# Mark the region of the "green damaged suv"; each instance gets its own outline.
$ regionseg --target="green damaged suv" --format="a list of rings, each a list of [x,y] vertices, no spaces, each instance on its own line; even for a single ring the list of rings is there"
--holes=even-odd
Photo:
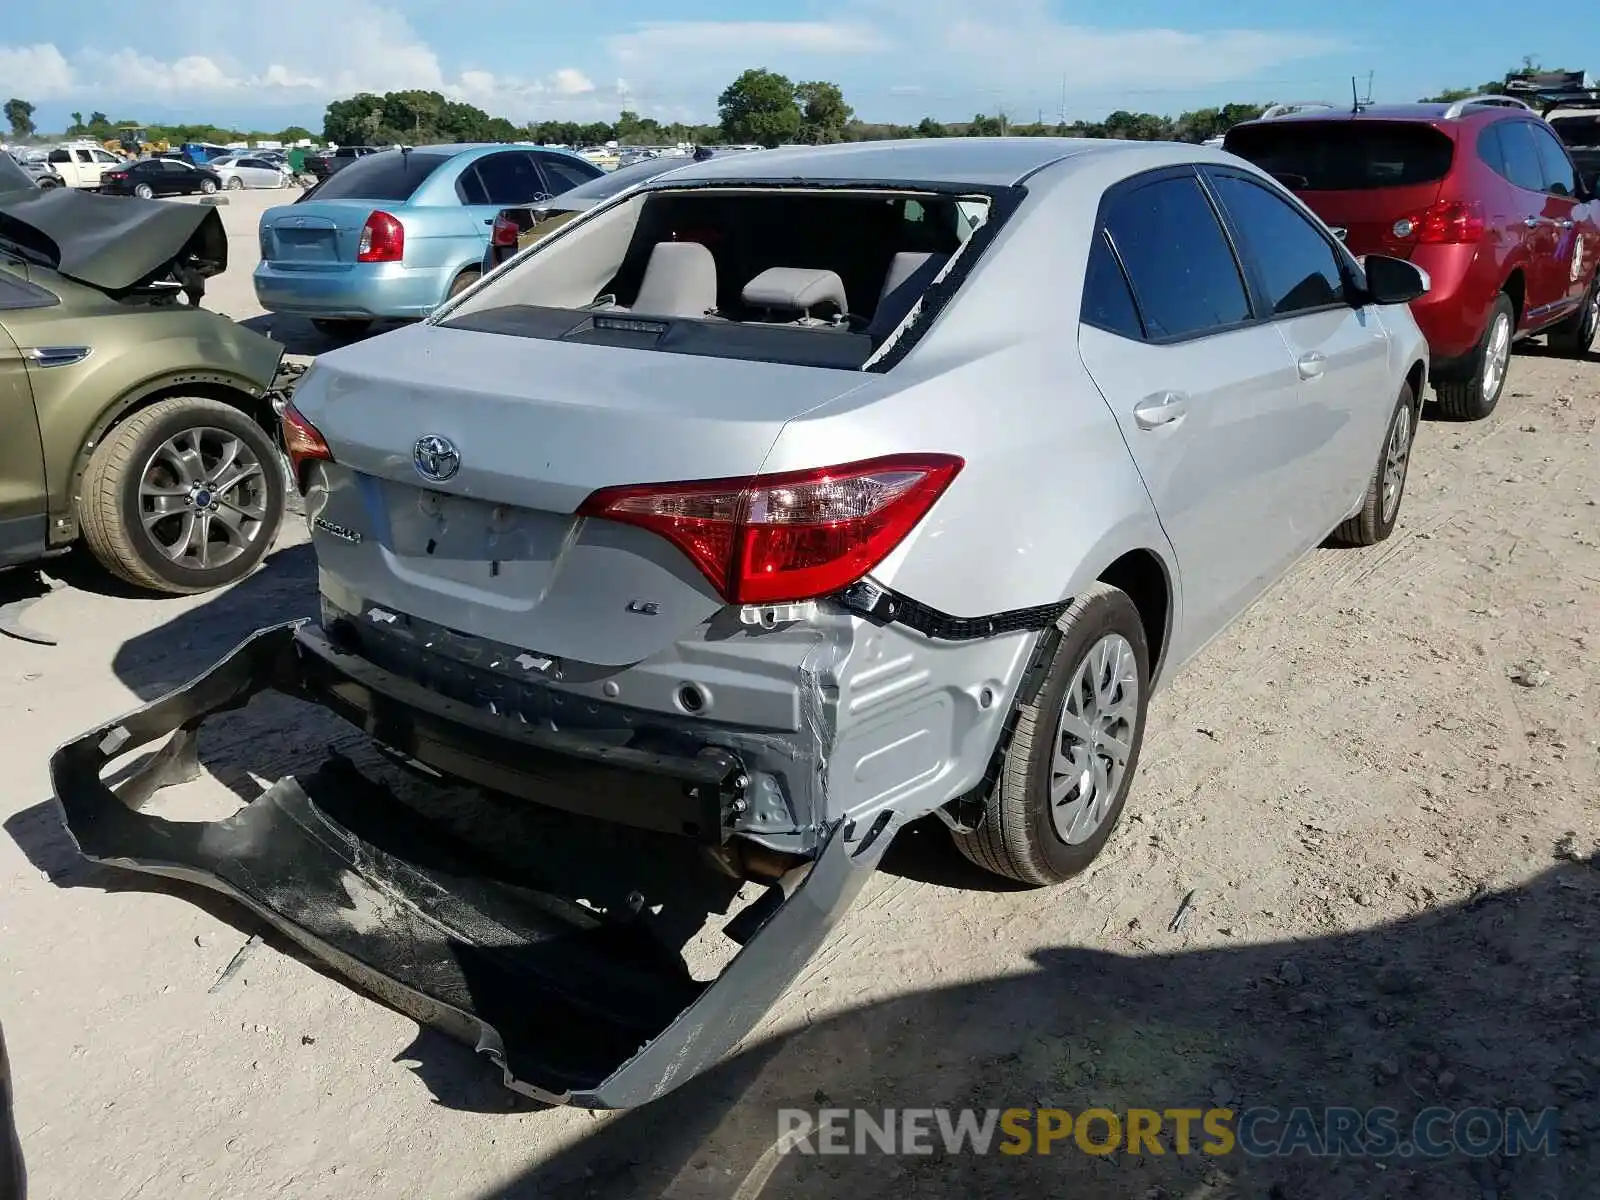
[[[199,305],[207,279],[226,269],[228,237],[213,207],[97,196],[70,189],[40,190],[8,159],[0,155],[0,569],[63,553],[81,538],[106,569],[136,586],[169,593],[193,593],[232,583],[252,570],[271,546],[282,519],[286,492],[271,392],[282,358],[282,346]]]

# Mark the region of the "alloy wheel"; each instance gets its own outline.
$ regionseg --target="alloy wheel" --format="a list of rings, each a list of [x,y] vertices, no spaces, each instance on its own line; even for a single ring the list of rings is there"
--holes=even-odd
[[[1485,353],[1482,381],[1482,393],[1486,401],[1497,396],[1504,379],[1510,357],[1511,335],[1511,318],[1503,312],[1498,314],[1491,329]]]
[[[1402,495],[1409,462],[1414,428],[1411,405],[1407,404],[1398,409],[1386,446],[1383,473],[1380,517],[1385,527],[1393,520]]]
[[[1088,841],[1104,823],[1122,786],[1130,760],[1139,711],[1139,685],[1137,661],[1130,643],[1121,634],[1109,633],[1093,644],[1072,671],[1060,714],[1049,782],[1051,820],[1058,837],[1070,846]]]
[[[253,450],[239,437],[225,430],[206,427],[185,430],[164,441],[149,458],[139,481],[139,521],[148,540],[167,559],[191,569],[207,570],[227,565],[251,548],[267,526],[269,495],[265,473]]]

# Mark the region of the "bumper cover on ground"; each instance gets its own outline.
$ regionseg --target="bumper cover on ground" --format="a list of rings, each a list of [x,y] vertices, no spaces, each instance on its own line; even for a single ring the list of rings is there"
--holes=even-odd
[[[138,812],[156,789],[197,775],[197,729],[207,717],[242,706],[256,693],[273,690],[329,708],[410,754],[423,724],[431,744],[481,751],[485,734],[468,712],[409,711],[378,689],[391,680],[352,678],[318,629],[299,623],[262,630],[192,683],[60,747],[51,760],[52,780],[69,829],[87,859],[202,884],[237,899],[346,977],[415,1019],[476,1046],[501,1068],[508,1086],[546,1102],[619,1109],[650,1101],[715,1063],[755,1026],[850,905],[893,837],[887,814],[869,829],[841,825],[828,832],[817,858],[713,982],[696,982],[681,962],[641,946],[625,926],[489,868],[425,819],[386,798],[353,768],[338,780],[341,821],[315,800],[310,783],[288,775],[225,820],[176,822]],[[166,743],[114,788],[100,778],[110,761],[166,738]]]

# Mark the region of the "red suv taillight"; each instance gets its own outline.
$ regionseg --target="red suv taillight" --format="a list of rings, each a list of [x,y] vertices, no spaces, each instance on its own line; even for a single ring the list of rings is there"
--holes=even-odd
[[[368,217],[361,231],[357,258],[357,262],[398,262],[403,259],[405,240],[404,226],[396,217],[384,211],[374,211]]]
[[[1483,236],[1486,226],[1482,204],[1476,201],[1441,201],[1432,205],[1417,216],[1400,218],[1391,229],[1395,239],[1420,244],[1459,244],[1475,242]]]
[[[919,523],[965,464],[961,458],[940,454],[911,454],[885,457],[834,467],[741,479],[609,488],[594,493],[579,507],[579,514],[635,525],[661,535],[682,550],[731,604],[767,604],[804,601],[832,594],[856,582],[878,565]]]
[[[520,230],[516,222],[504,214],[500,214],[495,218],[491,231],[491,245],[497,247],[512,248],[516,247],[520,234]]]
[[[284,447],[290,461],[297,488],[303,487],[303,464],[313,461],[334,461],[331,451],[322,435],[313,424],[298,411],[292,402],[286,405],[281,417],[281,430]]]

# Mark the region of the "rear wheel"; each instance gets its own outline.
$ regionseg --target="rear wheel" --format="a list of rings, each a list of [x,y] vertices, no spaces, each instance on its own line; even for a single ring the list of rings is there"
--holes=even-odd
[[[367,331],[373,323],[370,319],[357,319],[311,318],[311,323],[318,331],[329,337],[342,339],[355,337]]]
[[[209,398],[173,397],[142,409],[108,432],[90,457],[78,502],[84,537],[95,557],[111,572],[137,586],[175,594],[201,592],[235,582],[251,571],[270,548],[282,520],[285,498],[284,480],[272,439],[249,415],[233,405]]]
[[[153,198],[154,194],[153,188],[147,183],[138,183],[133,190],[133,194],[137,197],[143,199],[149,199]]]
[[[1058,621],[1055,646],[1031,696],[1018,697],[1013,731],[1004,751],[1000,779],[984,802],[982,818],[974,832],[956,834],[956,846],[974,863],[997,874],[1034,885],[1054,884],[1083,872],[1101,852],[1120,815],[1137,768],[1149,690],[1149,652],[1140,615],[1127,593],[1099,582],[1083,592]]]
[[[1472,421],[1484,419],[1494,411],[1503,390],[1508,372],[1515,321],[1515,314],[1510,298],[1502,292],[1496,298],[1484,333],[1471,358],[1471,373],[1468,379],[1435,383],[1435,390],[1440,410],[1450,419]]]
[[[1395,527],[1403,498],[1415,429],[1416,407],[1411,386],[1403,385],[1385,436],[1383,445],[1360,512],[1342,523],[1330,539],[1339,545],[1356,547],[1373,545],[1388,538]]]
[[[1582,309],[1548,333],[1547,343],[1551,350],[1565,356],[1581,357],[1587,354],[1600,327],[1600,272],[1597,272]]]
[[[451,285],[446,299],[453,298],[479,280],[482,271],[478,268],[468,268],[455,278]]]

